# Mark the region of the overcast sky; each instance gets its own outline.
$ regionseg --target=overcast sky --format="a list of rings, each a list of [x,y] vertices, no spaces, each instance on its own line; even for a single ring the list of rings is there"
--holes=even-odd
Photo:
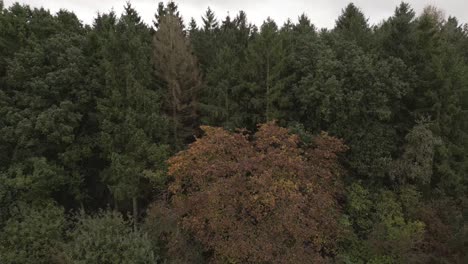
[[[288,17],[296,21],[300,13],[306,13],[317,27],[333,27],[335,20],[341,12],[342,8],[346,6],[350,1],[344,0],[178,0],[178,6],[186,22],[193,16],[198,22],[208,6],[214,11],[218,18],[224,18],[228,13],[234,16],[241,10],[245,11],[250,22],[259,25],[269,16],[281,25]],[[120,15],[126,0],[8,0],[4,0],[6,6],[10,6],[14,2],[19,2],[35,7],[43,6],[52,12],[56,12],[62,8],[75,12],[84,23],[91,24],[98,11],[107,12],[113,8]],[[426,5],[435,5],[443,10],[445,14],[454,16],[464,23],[468,22],[468,0],[406,0],[419,14]],[[353,0],[355,4],[361,8],[371,24],[376,24],[391,15],[401,0]],[[152,22],[157,5],[161,0],[130,0],[133,6],[147,23]]]

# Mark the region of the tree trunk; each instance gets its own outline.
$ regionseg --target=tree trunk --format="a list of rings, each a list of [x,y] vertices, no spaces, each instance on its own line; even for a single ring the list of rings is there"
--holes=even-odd
[[[119,211],[119,207],[117,199],[116,200],[114,196],[114,209],[115,211]]]
[[[138,211],[138,209],[137,198],[135,197],[132,198],[133,208],[133,218],[134,230],[137,230]]]
[[[228,92],[229,94],[228,86],[226,86],[225,95],[225,116],[224,120],[225,124],[224,125],[228,122],[229,118],[229,96]]]
[[[171,84],[172,86],[171,90],[172,94],[172,105],[173,103],[172,110],[172,115],[173,129],[174,143],[178,148],[178,140],[177,121],[177,100],[176,89],[174,86],[174,84]]]
[[[270,96],[270,60],[269,56],[267,56],[267,60],[266,75],[266,120],[268,123],[270,116],[270,112],[269,114],[270,108],[270,100],[269,102]]]
[[[176,79],[175,81],[176,76],[170,76],[171,79],[168,84],[169,85],[169,89],[171,89],[172,103],[172,113],[173,129],[174,143],[177,148],[178,146],[178,141],[177,120],[176,122],[178,104],[177,91],[178,86],[177,88]],[[169,29],[169,30],[170,52],[174,52],[174,42],[173,29],[172,25]],[[169,62],[170,67],[176,67],[173,61],[170,61]],[[174,19],[171,15],[169,23],[174,23],[173,19]],[[172,56],[169,56],[169,59],[171,60]]]

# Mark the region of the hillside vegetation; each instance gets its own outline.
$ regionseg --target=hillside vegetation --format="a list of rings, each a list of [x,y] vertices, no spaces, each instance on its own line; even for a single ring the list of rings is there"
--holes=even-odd
[[[332,29],[317,29],[305,14],[280,26],[270,17],[259,27],[248,22],[245,12],[219,19],[208,7],[200,26],[193,20],[184,21],[175,2],[155,4],[154,24],[147,26],[129,2],[122,14],[99,13],[91,25],[84,25],[73,12],[63,10],[57,13],[16,3],[7,7],[0,1],[0,263],[100,263],[351,263],[355,264],[446,263],[468,263],[468,111],[468,26],[430,6],[417,16],[409,4],[401,3],[392,16],[377,25],[370,25],[361,10],[353,4],[345,6]]]

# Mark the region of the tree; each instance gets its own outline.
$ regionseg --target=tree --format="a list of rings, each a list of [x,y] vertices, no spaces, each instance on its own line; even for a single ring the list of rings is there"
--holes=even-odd
[[[63,11],[54,16],[43,9],[31,9],[15,5],[11,9],[11,20],[7,19],[7,30],[13,30],[11,26],[17,25],[18,34],[14,38],[11,31],[7,35],[6,41],[8,49],[13,52],[16,48],[15,56],[7,60],[5,75],[2,80],[5,84],[0,95],[2,120],[0,126],[3,157],[0,162],[2,180],[8,181],[13,193],[20,195],[31,190],[30,194],[38,191],[42,194],[54,194],[58,201],[73,206],[71,201],[78,202],[83,200],[83,193],[80,186],[83,176],[78,164],[87,157],[87,146],[83,142],[86,136],[82,129],[88,105],[92,99],[92,92],[87,83],[86,75],[87,63],[82,48],[84,44],[84,29],[74,14]],[[13,40],[17,41],[18,47],[13,48],[9,42]],[[25,195],[31,197],[35,195]]]
[[[414,66],[414,62],[420,61],[417,57],[417,36],[414,10],[406,3],[401,3],[395,10],[394,15],[384,22],[382,26],[376,29],[377,40],[378,44],[378,52],[386,59],[392,58],[400,59],[405,65],[405,70],[398,74],[402,80],[406,83],[405,89],[402,93],[401,103],[394,105],[392,111],[397,118],[394,124],[398,137],[398,145],[403,145],[405,136],[412,128],[415,124],[415,119],[411,112],[411,108],[413,97],[413,92],[417,84],[418,79]]]
[[[292,87],[295,108],[292,115],[292,120],[302,124],[309,130],[316,132],[326,129],[331,120],[330,111],[331,105],[335,104],[339,97],[339,84],[335,74],[338,64],[335,54],[330,46],[316,33],[315,28],[306,16],[302,15],[299,19],[298,23],[293,27],[293,46],[291,54],[292,60],[292,68],[296,75],[296,79]]]
[[[452,198],[446,196],[429,199],[419,206],[416,212],[417,216],[426,224],[426,230],[423,241],[424,245],[422,248],[427,258],[427,262],[463,263],[467,260],[466,247],[466,237],[467,233],[466,226],[466,219],[463,215],[463,209],[467,206],[466,201],[461,204]]]
[[[343,9],[341,14],[336,21],[334,31],[340,34],[344,39],[348,41],[352,41],[356,42],[359,46],[363,48],[368,47],[370,39],[371,33],[367,20],[361,10],[352,3],[350,3]]]
[[[146,234],[136,230],[132,230],[130,222],[125,220],[122,215],[114,211],[102,211],[94,216],[89,216],[83,213],[76,215],[76,222],[75,226],[68,234],[69,241],[63,245],[63,252],[59,255],[65,263],[140,263],[144,264],[157,263],[158,258],[157,249],[152,248],[151,243]]]
[[[384,60],[371,53],[367,53],[353,41],[345,41],[339,38],[333,39],[331,45],[332,49],[331,54],[323,53],[319,56],[327,56],[323,62],[319,60],[317,64],[322,62],[325,69],[331,69],[325,72],[320,68],[316,68],[317,73],[313,72],[308,74],[301,82],[301,90],[306,92],[302,102],[307,105],[306,99],[311,98],[316,103],[316,111],[312,105],[308,107],[322,122],[323,126],[319,128],[330,132],[345,139],[351,148],[347,155],[349,165],[361,176],[375,180],[375,183],[381,183],[381,179],[386,178],[386,172],[396,148],[394,143],[397,135],[394,123],[399,120],[393,114],[394,106],[399,104],[408,84],[400,78],[400,73],[405,70],[405,65],[398,60],[392,59]]]
[[[403,184],[408,182],[421,185],[429,184],[431,180],[433,172],[434,153],[437,145],[440,144],[440,140],[434,137],[432,131],[428,128],[428,124],[423,124],[421,123],[414,127],[406,136],[407,144],[400,160],[395,161],[394,169],[389,173],[393,179]]]
[[[189,40],[186,38],[182,28],[179,23],[179,18],[170,10],[166,15],[159,17],[160,22],[159,27],[153,38],[153,51],[156,76],[162,80],[167,90],[165,98],[166,100],[166,107],[171,120],[173,143],[176,147],[180,147],[182,143],[189,142],[193,139],[198,123],[197,102],[197,97],[201,84],[201,79],[197,61],[192,52]]]
[[[281,117],[281,109],[275,109],[289,102],[282,103],[281,100],[286,100],[287,96],[287,91],[284,77],[287,66],[287,52],[286,41],[281,38],[280,33],[276,24],[270,17],[261,26],[259,34],[254,35],[248,49],[247,60],[245,67],[247,69],[244,79],[245,84],[251,94],[251,98],[247,102],[246,109],[249,113],[251,122],[247,127],[252,127],[256,124],[262,122],[267,122]]]
[[[442,143],[436,150],[433,182],[448,193],[457,196],[464,192],[462,185],[463,171],[466,158],[462,156],[467,145],[457,143],[465,141],[466,135],[459,120],[464,120],[461,100],[463,92],[468,85],[464,76],[467,69],[464,65],[458,49],[450,39],[461,37],[456,21],[446,22],[440,12],[433,8],[427,8],[417,21],[418,62],[414,65],[418,78],[414,91],[411,108],[413,116],[429,116],[433,121],[431,129],[436,136],[441,138]]]
[[[343,248],[338,259],[344,262],[359,263],[419,263],[418,261],[424,262],[425,257],[423,253],[422,246],[425,229],[425,223],[411,215],[415,208],[407,208],[411,206],[421,207],[421,195],[414,188],[407,186],[398,192],[382,189],[372,193],[357,182],[349,186],[348,191],[346,209],[347,219],[351,220],[348,227],[352,228],[353,232],[349,233],[342,242]]]
[[[147,233],[152,243],[153,247],[159,249],[160,257],[163,263],[185,264],[186,263],[201,264],[209,262],[203,251],[203,248],[201,244],[193,239],[179,224],[179,216],[175,211],[168,207],[165,201],[156,201],[148,210],[148,215],[144,224],[141,229]]]
[[[11,217],[0,232],[1,239],[0,244],[0,259],[2,259],[2,263],[10,264],[17,263],[36,263],[41,264],[54,263],[63,239],[62,233],[64,232],[66,226],[64,212],[63,208],[57,206],[53,203],[49,201],[42,204],[38,203],[32,204],[20,203],[12,209],[13,213]]]
[[[200,30],[190,30],[190,38],[193,48],[193,50],[197,57],[200,63],[200,68],[203,73],[206,74],[208,68],[214,63],[214,59],[218,53],[219,44],[217,43],[219,35],[219,24],[213,11],[209,7],[202,18],[203,25],[202,23]]]
[[[193,18],[186,29],[178,7],[173,1],[157,5],[153,25],[146,25],[129,3],[122,14],[98,13],[93,25],[83,25],[74,13],[62,10],[52,14],[47,9],[0,1],[0,263],[86,263],[97,262],[156,263],[324,263],[468,263],[466,216],[468,183],[468,26],[430,5],[417,15],[408,3],[399,4],[390,18],[372,26],[365,15],[354,3],[345,6],[333,29],[317,29],[305,14],[278,26],[271,17],[261,25],[250,24],[244,11],[219,20],[210,7],[202,14],[199,26]],[[256,125],[273,119],[285,129],[271,123]],[[73,213],[79,208],[82,213],[74,218]],[[169,154],[179,152],[166,163]]]
[[[201,120],[204,124],[216,126],[222,126],[231,129],[238,127],[246,127],[249,116],[246,109],[243,104],[244,101],[250,100],[248,90],[243,83],[243,75],[245,71],[245,66],[249,41],[252,30],[252,26],[248,24],[246,14],[241,11],[233,20],[229,15],[223,20],[216,38],[218,47],[215,51],[215,56],[206,71],[205,76],[205,86],[201,94],[200,103],[200,108],[202,115]],[[197,55],[203,57],[205,52]]]
[[[103,97],[98,100],[98,110],[100,130],[99,145],[103,152],[102,154],[108,165],[101,173],[105,182],[109,187],[114,197],[116,205],[123,201],[131,199],[134,219],[138,221],[138,199],[147,195],[150,190],[147,186],[149,182],[161,182],[164,169],[164,161],[168,151],[166,136],[166,120],[160,113],[161,98],[152,73],[151,50],[151,38],[150,31],[130,4],[126,5],[124,13],[109,33],[109,38],[104,44],[102,65],[104,81]],[[156,173],[148,173],[152,170]]]
[[[271,262],[294,263],[315,261],[314,263],[324,262],[330,256],[335,255],[336,243],[339,233],[339,207],[336,200],[340,192],[340,167],[337,161],[337,154],[347,149],[340,140],[323,134],[315,138],[314,147],[301,149],[298,137],[272,123],[260,125],[258,130],[249,141],[249,135],[238,133],[230,133],[220,128],[203,127],[206,135],[192,144],[188,150],[181,152],[169,160],[169,174],[175,179],[169,188],[173,195],[171,205],[180,218],[180,225],[204,245],[205,250],[213,252],[214,261],[249,262]]]
[[[159,2],[157,11],[155,15],[154,26],[158,29],[160,25],[162,17],[166,16],[167,15],[172,15],[176,16],[180,27],[181,27],[183,31],[184,25],[182,17],[181,18],[180,13],[178,10],[178,6],[174,1],[171,0],[167,3],[166,7],[163,2]]]
[[[416,31],[415,17],[415,13],[409,4],[402,2],[395,10],[393,16],[383,23],[377,34],[382,34],[381,41],[382,51],[390,56],[400,58],[405,61],[411,61],[414,53],[416,38],[415,29]]]

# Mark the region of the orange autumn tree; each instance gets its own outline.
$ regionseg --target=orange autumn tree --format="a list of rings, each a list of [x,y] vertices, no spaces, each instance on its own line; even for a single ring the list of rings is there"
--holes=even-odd
[[[334,254],[340,231],[338,222],[340,211],[337,201],[337,196],[340,192],[340,168],[336,155],[346,150],[346,146],[338,139],[331,137],[324,133],[316,137],[312,146],[301,148],[299,137],[271,122],[259,126],[258,132],[253,135],[243,132],[237,133],[229,132],[221,128],[202,127],[206,135],[169,160],[169,173],[174,179],[169,189],[172,194],[171,206],[180,218],[181,227],[191,234],[204,246],[206,251],[213,253],[212,262],[220,263],[321,263]]]

